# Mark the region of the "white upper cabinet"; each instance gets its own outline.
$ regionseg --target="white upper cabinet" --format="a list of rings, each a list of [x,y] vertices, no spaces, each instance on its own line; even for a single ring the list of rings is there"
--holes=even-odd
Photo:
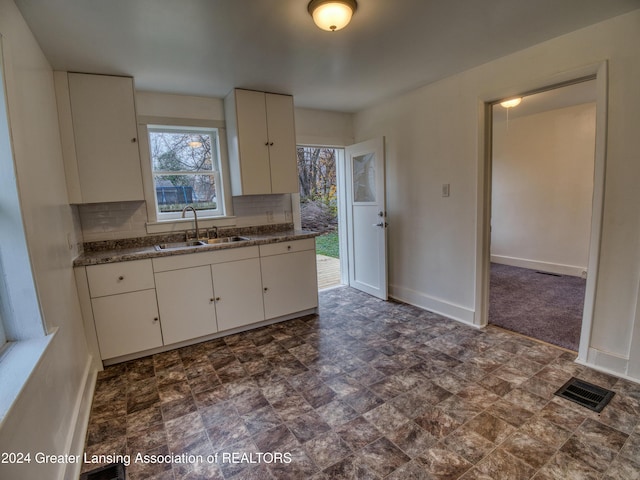
[[[129,77],[121,77],[75,73],[55,72],[55,82],[62,142],[70,203],[93,203],[144,200],[138,144],[133,79]]]
[[[298,185],[293,98],[288,95],[274,94],[255,91],[236,89],[225,98],[225,109],[232,188],[232,195],[244,195],[282,193],[294,193],[299,190]]]

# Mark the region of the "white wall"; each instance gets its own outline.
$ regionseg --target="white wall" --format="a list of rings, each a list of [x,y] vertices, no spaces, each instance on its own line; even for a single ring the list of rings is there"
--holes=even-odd
[[[302,108],[295,108],[295,117],[296,140],[299,145],[308,145],[331,146],[339,147],[354,144],[353,126],[353,114]]]
[[[482,220],[478,203],[482,169],[482,102],[495,100],[550,83],[568,72],[609,60],[608,129],[606,151],[606,179],[600,263],[591,340],[591,363],[624,374],[635,352],[630,352],[640,277],[640,219],[637,209],[640,199],[637,181],[640,176],[640,136],[636,133],[640,120],[640,64],[637,47],[640,42],[640,9],[630,13],[551,40],[389,100],[356,114],[354,124],[356,141],[384,135],[386,140],[389,229],[389,256],[390,292],[395,296],[469,322],[476,318],[477,232]],[[451,196],[445,199],[439,195],[442,183],[451,183]]]
[[[89,377],[90,359],[85,342],[81,316],[71,264],[75,246],[73,213],[67,199],[53,82],[52,70],[12,0],[0,0],[0,33],[3,38],[6,91],[17,178],[27,242],[41,311],[48,331],[58,329],[55,338],[0,427],[0,451],[65,453],[70,449],[85,383]],[[65,465],[37,464],[26,465],[0,464],[0,477],[13,479],[60,478]],[[83,436],[85,427],[81,421],[77,429]]]
[[[588,265],[593,186],[595,141],[595,102],[545,112],[501,121],[494,121],[493,131],[491,247],[492,261],[541,270],[580,276]],[[503,109],[497,104],[493,109]]]

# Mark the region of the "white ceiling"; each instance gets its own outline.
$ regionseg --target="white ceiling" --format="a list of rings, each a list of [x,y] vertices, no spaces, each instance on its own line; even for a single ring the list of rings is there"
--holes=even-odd
[[[15,0],[54,69],[95,73],[132,75],[139,90],[222,97],[235,87],[239,87],[294,94],[295,106],[354,112],[381,100],[585,26],[640,8],[640,0],[358,0],[358,9],[347,29],[337,32],[324,32],[315,27],[307,11],[307,0]]]

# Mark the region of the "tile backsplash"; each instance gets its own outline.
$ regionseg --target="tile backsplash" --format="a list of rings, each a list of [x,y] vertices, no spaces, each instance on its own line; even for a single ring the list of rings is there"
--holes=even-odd
[[[146,224],[147,220],[146,202],[141,201],[135,202],[116,202],[96,204],[79,205],[78,210],[82,234],[84,242],[91,242],[139,237],[147,236]],[[280,223],[292,223],[292,206],[290,193],[277,195],[260,195],[233,197],[233,210],[235,218],[235,226],[242,227]]]

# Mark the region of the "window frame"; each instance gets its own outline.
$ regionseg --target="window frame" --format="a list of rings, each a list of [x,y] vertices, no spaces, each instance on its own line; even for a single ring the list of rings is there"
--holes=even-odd
[[[155,195],[154,200],[156,212],[156,217],[158,221],[178,219],[182,217],[182,212],[161,212],[157,198],[157,193],[156,176],[170,175],[191,176],[195,177],[200,175],[213,177],[213,181],[216,189],[216,209],[196,209],[200,218],[211,218],[224,216],[224,201],[223,190],[221,182],[221,177],[219,130],[215,128],[192,127],[160,125],[147,125],[147,132],[149,144],[151,145],[151,134],[156,133],[208,134],[211,140],[212,162],[212,170],[179,171],[159,170],[154,170],[153,163],[153,159],[150,152],[149,159],[154,187],[153,188]]]
[[[212,225],[227,225],[233,217],[233,212],[228,162],[225,125],[224,121],[151,116],[142,116],[138,115],[138,133],[144,192],[147,214],[147,234],[184,230],[186,224],[190,226],[193,222],[193,217],[187,214],[187,218],[181,218],[181,212],[166,212],[160,216],[158,209],[149,139],[149,129],[167,129],[203,131],[210,130],[217,131],[216,138],[218,156],[217,160],[216,197],[220,205],[216,214],[211,214],[206,210],[198,210],[198,218],[203,226]]]
[[[2,312],[0,307],[0,353],[1,353],[4,347],[7,342],[6,334],[5,334],[2,316]]]

